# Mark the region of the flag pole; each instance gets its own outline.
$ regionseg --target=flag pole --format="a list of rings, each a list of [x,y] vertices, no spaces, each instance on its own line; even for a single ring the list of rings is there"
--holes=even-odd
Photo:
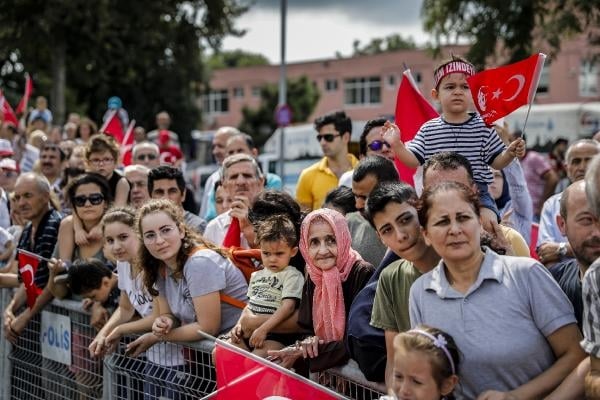
[[[525,135],[526,128],[531,109],[532,104],[538,89],[540,79],[544,64],[545,64],[546,56],[544,53],[538,53],[539,57],[538,64],[534,73],[534,76],[536,76],[535,89],[532,95],[529,96],[528,100],[528,108],[525,119],[522,131],[523,135]]]
[[[22,249],[18,248],[17,251],[24,254],[38,259],[42,261],[50,262],[50,259],[43,257],[35,253]]]
[[[211,341],[237,353],[249,358],[259,363],[274,369],[289,376],[339,399],[344,399],[346,398],[330,389],[319,384],[309,379],[295,373],[275,363],[265,359],[243,349],[226,342],[211,335],[201,330],[196,331],[205,339]],[[200,400],[209,399],[216,393],[213,393]],[[247,377],[253,375],[254,373],[245,375],[242,377]],[[237,384],[238,379],[233,382]],[[218,388],[216,392],[220,390]]]

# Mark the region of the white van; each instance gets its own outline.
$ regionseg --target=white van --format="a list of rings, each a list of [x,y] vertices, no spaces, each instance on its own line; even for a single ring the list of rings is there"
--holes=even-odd
[[[539,105],[532,105],[529,117],[525,131],[528,147],[547,147],[558,138],[562,137],[571,141],[582,138],[589,138],[600,129],[600,102],[590,102],[588,103],[563,103]],[[523,106],[505,118],[511,131],[523,129],[528,106]]]

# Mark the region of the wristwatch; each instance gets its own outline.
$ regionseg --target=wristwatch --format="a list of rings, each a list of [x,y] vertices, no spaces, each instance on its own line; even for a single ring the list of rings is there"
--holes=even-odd
[[[564,258],[567,254],[567,243],[565,242],[563,242],[559,244],[558,250],[558,254],[560,258]]]

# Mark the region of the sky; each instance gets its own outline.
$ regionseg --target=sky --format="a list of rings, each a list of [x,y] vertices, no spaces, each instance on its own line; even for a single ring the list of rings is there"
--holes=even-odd
[[[391,34],[399,34],[404,38],[412,36],[417,44],[424,44],[429,37],[423,32],[420,15],[422,0],[288,0],[287,15],[287,45],[286,56],[287,62],[294,62],[335,57],[336,52],[340,52],[343,56],[351,56],[354,40],[358,38],[363,46],[375,38],[382,38]],[[223,49],[228,50],[240,49],[265,55],[271,62],[277,64],[280,60],[280,0],[256,0],[249,10],[236,20],[235,28],[248,30],[242,38],[230,37],[224,40]]]

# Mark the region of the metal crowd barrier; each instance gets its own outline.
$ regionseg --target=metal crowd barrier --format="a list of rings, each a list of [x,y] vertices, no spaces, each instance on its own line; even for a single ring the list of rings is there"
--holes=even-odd
[[[147,357],[132,358],[124,354],[125,344],[134,338],[124,338],[116,352],[100,360],[89,357],[88,347],[97,332],[90,325],[89,314],[81,309],[81,302],[69,300],[54,300],[43,312],[32,320],[15,346],[11,346],[6,340],[3,331],[0,340],[0,372],[4,382],[0,390],[0,399],[64,400],[121,399],[134,400],[159,399],[188,400],[200,398],[214,392],[216,385],[216,376],[211,360],[213,343],[206,341],[187,344],[158,344],[148,350]],[[385,386],[367,381],[352,360],[349,364],[310,376],[313,380],[355,400],[373,400],[384,394]],[[13,293],[7,289],[0,289],[0,305],[4,311]]]

